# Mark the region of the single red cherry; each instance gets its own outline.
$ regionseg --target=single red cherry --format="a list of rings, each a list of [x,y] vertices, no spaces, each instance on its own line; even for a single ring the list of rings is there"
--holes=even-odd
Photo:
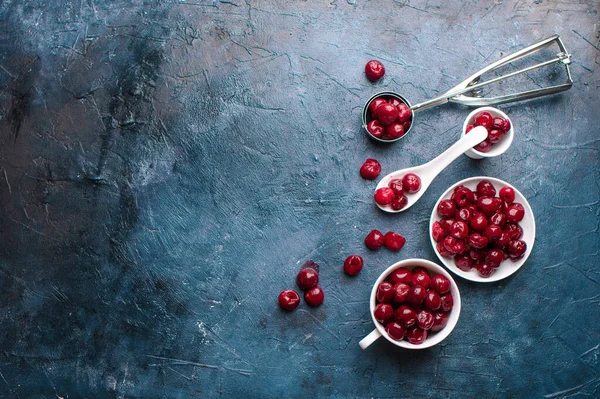
[[[363,164],[360,169],[360,175],[365,179],[372,180],[378,177],[381,171],[381,167],[380,163],[376,160],[372,158],[367,158]]]
[[[377,81],[383,77],[385,73],[385,68],[383,64],[379,61],[375,60],[371,60],[366,63],[365,69],[365,73],[368,79],[373,82]]]
[[[497,197],[493,198],[489,197],[480,197],[477,201],[477,205],[478,209],[482,211],[485,215],[490,216],[494,214],[499,208],[501,204],[501,200]]]
[[[488,225],[485,230],[484,235],[486,237],[487,237],[490,243],[500,238],[502,234],[502,228],[496,225]]]
[[[503,228],[506,222],[506,217],[502,212],[498,211],[496,211],[489,219],[490,224],[494,224],[499,226]]]
[[[503,187],[499,192],[499,196],[505,203],[510,204],[514,202],[515,198],[515,192],[512,188],[507,186],[508,187]]]
[[[455,216],[456,216],[457,220],[459,220],[464,222],[469,223],[472,218],[474,213],[475,212],[471,210],[471,207],[467,207],[459,209]]]
[[[474,193],[469,189],[463,186],[454,190],[453,195],[452,193],[451,199],[456,203],[457,207],[461,208],[469,205],[474,203]]]
[[[376,250],[380,248],[384,245],[385,241],[385,239],[383,235],[380,231],[376,230],[371,230],[371,232],[365,237],[364,242],[368,249],[372,250]]]
[[[357,275],[362,269],[364,262],[362,257],[358,255],[349,255],[344,262],[343,268],[345,273],[351,276]]]
[[[400,283],[396,283],[394,286],[394,296],[393,301],[398,304],[401,304],[405,302],[408,296],[411,289],[411,288],[408,284]]]
[[[513,203],[507,207],[505,213],[507,222],[512,223],[517,223],[523,219],[525,214],[523,206],[519,203]]]
[[[493,198],[496,194],[496,190],[493,185],[490,181],[484,179],[480,181],[477,185],[476,190],[477,194],[481,197],[488,197]]]
[[[412,112],[406,104],[402,103],[401,104],[397,106],[399,112],[397,120],[398,122],[403,124],[411,121],[412,117]]]
[[[502,231],[501,236],[496,239],[492,242],[492,246],[497,249],[503,249],[509,244],[510,240],[510,233],[506,231]]]
[[[488,253],[485,259],[485,264],[494,268],[500,267],[500,263],[504,260],[504,255],[502,251],[498,249],[491,249]]]
[[[384,128],[381,124],[378,119],[374,119],[367,123],[367,129],[371,135],[372,135],[377,138],[382,138],[385,132]]]
[[[441,217],[446,218],[451,218],[455,216],[456,210],[456,206],[454,201],[450,200],[446,199],[448,200],[441,200],[437,207],[437,212]]]
[[[469,236],[468,241],[469,245],[473,248],[480,249],[486,248],[487,247],[489,243],[489,239],[486,237],[481,235],[480,233],[474,232]]]
[[[465,249],[465,246],[463,241],[452,236],[446,236],[443,241],[445,249],[451,253],[456,254],[462,253]]]
[[[520,240],[513,240],[509,242],[508,247],[508,253],[510,257],[512,260],[516,260],[521,259],[524,255],[527,249],[527,245],[524,241]]]
[[[413,285],[409,291],[406,300],[407,303],[413,305],[419,305],[424,301],[426,294],[426,289],[423,287],[419,285]]]
[[[413,325],[417,322],[417,313],[410,306],[402,305],[396,309],[394,313],[395,319],[405,327],[409,327]]]
[[[291,311],[297,308],[300,302],[300,298],[297,292],[293,290],[285,290],[280,293],[278,297],[278,302],[281,307],[286,310]]]
[[[377,189],[374,194],[374,198],[376,203],[381,206],[385,206],[390,205],[394,198],[394,193],[390,188],[386,187],[382,187],[382,188]]]
[[[408,202],[408,198],[404,195],[399,195],[401,196],[395,196],[394,199],[390,205],[392,209],[397,211],[402,209],[406,206]]]
[[[492,147],[492,143],[488,140],[490,139],[485,139],[480,143],[473,147],[473,149],[479,152],[486,153],[490,151]]]
[[[405,329],[400,323],[392,321],[386,325],[385,330],[390,338],[394,340],[399,341],[403,339],[405,335]]]
[[[446,312],[450,311],[453,307],[454,304],[453,297],[450,293],[448,293],[441,296],[441,309]]]
[[[424,300],[424,304],[425,308],[429,309],[434,311],[440,308],[441,304],[441,298],[439,294],[434,290],[431,289],[426,291],[426,295]]]
[[[385,245],[388,249],[396,252],[400,250],[404,245],[406,241],[404,237],[397,233],[393,232],[387,232],[385,235]]]
[[[414,269],[411,281],[411,285],[416,286],[414,285],[419,285],[426,289],[429,288],[430,284],[430,277],[428,272],[424,270],[414,272]]]
[[[445,276],[441,274],[435,274],[431,279],[431,288],[433,289],[440,294],[444,294],[450,291],[451,285],[450,280]]]
[[[476,115],[474,121],[476,126],[482,126],[486,128],[487,129],[491,128],[493,124],[493,119],[492,115],[488,112],[484,111],[485,112],[481,112]]]
[[[432,313],[430,311],[426,310],[421,310],[421,311],[417,313],[417,322],[418,326],[424,330],[430,330],[432,327],[434,323],[434,317]]]
[[[401,179],[393,179],[388,183],[388,187],[394,191],[394,196],[399,196],[404,195],[404,190]]]
[[[389,278],[392,284],[401,283],[407,284],[408,286],[411,282],[412,278],[412,273],[409,269],[402,267],[396,269],[391,272]]]
[[[410,193],[415,193],[419,191],[421,187],[421,182],[420,177],[413,173],[408,173],[402,178],[402,182],[405,192]]]
[[[440,242],[445,236],[444,230],[441,226],[439,221],[436,221],[432,224],[431,231],[432,236],[436,242]]]
[[[418,345],[422,344],[427,338],[428,335],[426,330],[424,330],[419,327],[415,326],[410,328],[409,328],[407,332],[406,333],[406,337],[411,344]]]
[[[394,311],[393,307],[389,304],[381,303],[376,306],[376,307],[373,313],[376,320],[380,323],[385,324],[389,321],[394,317]]]
[[[378,97],[371,101],[371,102],[368,107],[370,114],[372,118],[377,119],[377,115],[376,111],[379,106],[380,105],[387,102],[387,100],[382,97]]]
[[[304,291],[316,287],[319,281],[319,275],[314,269],[310,268],[304,268],[298,273],[296,281],[299,287]]]
[[[393,140],[402,137],[405,133],[403,125],[400,123],[393,123],[386,127],[385,132],[387,136],[390,140]]]
[[[312,307],[316,307],[322,304],[324,300],[324,294],[321,288],[322,287],[317,286],[305,292],[304,297],[305,301],[308,305]]]
[[[486,217],[483,213],[479,212],[475,212],[473,216],[470,221],[470,225],[473,230],[480,231],[484,231],[488,224],[488,221]]]
[[[503,231],[505,231],[509,232],[511,240],[517,240],[521,238],[523,234],[523,231],[519,224],[507,223],[509,224],[506,224]]]
[[[455,221],[454,219],[443,219],[439,221],[440,225],[444,231],[445,235],[446,235],[450,234],[450,230]]]
[[[438,242],[436,246],[436,249],[439,254],[444,257],[453,257],[455,254],[447,250],[444,245],[444,241],[443,240],[439,242]]]
[[[438,332],[440,331],[447,325],[448,321],[448,313],[443,312],[439,311],[441,312],[436,312],[433,314],[434,318],[434,323],[430,331],[434,332]]]
[[[488,134],[488,139],[491,144],[494,144],[499,142],[502,138],[504,134],[504,131],[497,129],[491,129]]]
[[[469,229],[467,223],[466,223],[462,221],[455,221],[450,230],[450,234],[454,237],[458,239],[463,239],[467,238],[469,233]]]
[[[467,255],[456,255],[454,259],[455,264],[460,270],[464,271],[468,271],[472,269],[473,265],[473,260]]]
[[[382,125],[386,126],[390,125],[395,122],[398,116],[399,111],[396,107],[389,103],[382,103],[377,107],[376,111],[378,118]]]
[[[383,281],[378,287],[376,294],[376,298],[379,303],[389,303],[393,300],[395,293],[393,286],[390,282],[386,281]]]
[[[487,278],[491,276],[494,272],[496,269],[493,267],[485,263],[480,263],[482,264],[478,264],[477,268],[478,274],[482,277]]]
[[[493,122],[492,127],[496,129],[499,129],[507,133],[510,129],[511,125],[510,126],[510,121],[501,117],[495,117],[494,119],[493,117]]]

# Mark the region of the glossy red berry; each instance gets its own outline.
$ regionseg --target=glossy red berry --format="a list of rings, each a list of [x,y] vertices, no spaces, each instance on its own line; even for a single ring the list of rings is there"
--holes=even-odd
[[[441,309],[446,312],[450,311],[453,307],[454,304],[453,297],[450,293],[448,293],[441,296]]]
[[[398,211],[402,209],[406,206],[408,202],[408,198],[404,195],[399,195],[401,196],[395,196],[394,199],[390,205],[392,209]]]
[[[385,132],[388,138],[388,139],[393,140],[402,137],[405,133],[403,125],[400,123],[393,123],[391,124],[385,128]]]
[[[492,129],[488,132],[488,136],[487,140],[492,144],[498,143],[502,138],[504,134],[505,133],[501,130],[497,129]]]
[[[509,224],[506,224],[503,231],[505,231],[509,233],[511,241],[512,240],[517,240],[521,238],[523,234],[523,231],[519,224],[507,223]]]
[[[394,296],[393,301],[398,304],[402,304],[402,303],[406,302],[408,296],[411,289],[411,288],[408,284],[400,283],[396,283],[394,286]]]
[[[394,198],[394,193],[390,188],[386,187],[382,187],[382,188],[377,189],[374,194],[374,198],[376,203],[381,206],[386,206],[391,204]]]
[[[474,212],[475,211],[472,211],[470,207],[466,207],[458,210],[458,211],[455,215],[457,220],[463,221],[464,222],[469,223],[473,216]]]
[[[502,231],[501,235],[491,243],[494,248],[500,249],[503,249],[509,244],[510,240],[510,233],[506,231]]]
[[[441,217],[446,218],[452,218],[455,216],[456,210],[456,206],[454,201],[450,200],[444,200],[440,201],[437,208],[437,212]]]
[[[446,235],[450,234],[450,230],[455,221],[454,219],[443,219],[439,221],[440,225],[444,231],[445,235]]]
[[[508,187],[503,187],[499,192],[499,196],[505,203],[510,204],[514,202],[515,198],[515,192],[512,188],[507,186]]]
[[[388,183],[388,187],[393,191],[395,196],[399,196],[404,195],[404,190],[401,179],[393,179]]]
[[[430,331],[434,332],[438,332],[442,330],[447,324],[449,318],[448,313],[439,311],[433,314],[434,318],[434,323]]]
[[[399,112],[397,108],[391,104],[386,102],[379,105],[376,110],[377,116],[382,125],[386,126],[390,125],[396,121]]]
[[[485,238],[486,236],[490,242],[492,242],[500,238],[502,234],[502,228],[496,225],[488,225],[485,230],[484,234]]]
[[[413,173],[407,173],[402,179],[403,189],[404,187],[405,192],[410,193],[415,193],[419,191],[421,187],[421,182],[420,177]]]
[[[402,103],[401,104],[397,106],[399,112],[398,116],[397,121],[402,124],[409,123],[409,127],[410,126],[410,122],[412,118],[412,112],[406,104]],[[405,131],[407,130],[406,128]]]
[[[496,190],[493,185],[490,181],[483,179],[485,180],[482,180],[477,184],[476,189],[477,194],[481,197],[486,197],[493,198],[496,194]]]
[[[412,278],[411,281],[411,285],[416,286],[414,285],[419,285],[426,289],[429,288],[430,284],[430,277],[428,272],[424,270],[420,270],[422,271],[413,272]]]
[[[299,287],[304,291],[316,287],[319,281],[319,275],[314,269],[310,268],[304,268],[298,273],[296,281]]]
[[[380,248],[384,245],[385,241],[384,235],[379,231],[377,230],[373,230],[365,237],[364,242],[366,247],[371,250],[376,250]]]
[[[513,203],[506,208],[505,213],[507,222],[512,223],[517,223],[523,219],[525,214],[523,206],[519,203]]]
[[[439,309],[441,305],[441,297],[435,290],[431,289],[427,290],[424,302],[424,306],[428,309],[434,311]]]
[[[465,249],[465,246],[463,241],[452,236],[447,236],[446,238],[445,236],[443,243],[446,250],[453,254],[458,254],[462,253]]]
[[[376,298],[379,303],[389,303],[393,300],[395,293],[393,286],[390,282],[384,281],[379,285],[377,290],[376,293]]]
[[[395,319],[405,327],[409,327],[413,325],[417,322],[417,314],[410,306],[402,305],[396,309],[394,313]]]
[[[524,255],[527,249],[527,245],[524,241],[520,240],[513,240],[509,242],[508,247],[508,253],[510,257],[512,260],[516,260],[521,259]]]
[[[314,307],[320,306],[323,303],[324,299],[324,294],[321,288],[322,287],[317,286],[305,292],[304,297],[305,301],[309,306]]]
[[[493,267],[485,263],[480,263],[477,267],[478,274],[482,277],[487,278],[491,276],[494,272],[496,269]]]
[[[379,61],[375,60],[369,60],[365,66],[365,73],[368,79],[373,82],[377,81],[383,77],[385,73],[385,68],[383,64]]]
[[[384,134],[385,130],[383,126],[381,124],[378,119],[374,119],[367,123],[367,129],[371,135],[372,135],[377,138],[382,138]]]
[[[417,326],[412,326],[414,327],[409,328],[407,332],[406,333],[406,337],[411,344],[418,345],[422,344],[427,338],[428,335],[426,330],[424,330],[421,328]]]
[[[463,186],[464,187],[459,187],[455,189],[451,197],[452,200],[456,203],[457,207],[461,208],[470,205],[474,203],[474,193],[469,189]]]
[[[489,243],[489,239],[486,237],[481,235],[480,233],[474,232],[469,236],[468,241],[469,245],[473,248],[480,249],[486,248],[487,247]]]
[[[406,300],[407,303],[413,305],[419,305],[424,301],[426,294],[426,289],[423,287],[419,285],[413,285],[410,289],[408,294]]]
[[[493,249],[489,251],[485,259],[485,264],[494,268],[495,268],[499,267],[501,263],[504,259],[504,255],[502,251],[498,249]]]
[[[368,107],[370,114],[372,118],[377,119],[377,115],[376,111],[378,107],[382,104],[387,102],[387,100],[382,97],[375,98],[377,99],[372,100]]]
[[[374,314],[375,319],[380,323],[385,324],[389,321],[394,317],[394,310],[392,306],[389,304],[381,303],[376,306],[376,307],[373,314]]]
[[[473,230],[480,231],[484,231],[488,224],[488,221],[486,217],[483,213],[479,212],[475,212],[473,216],[470,221],[470,226]]]
[[[489,197],[480,197],[477,201],[477,208],[482,211],[485,215],[490,216],[494,214],[499,208],[501,204],[501,200],[497,197],[493,198]]]
[[[445,235],[444,231],[439,222],[440,221],[435,221],[432,225],[431,229],[431,233],[433,238],[436,242],[440,242],[445,236]]]
[[[389,278],[392,284],[403,283],[408,285],[411,283],[412,279],[412,273],[410,270],[403,267],[401,267],[392,271]]]
[[[473,260],[467,255],[456,255],[454,259],[455,264],[460,270],[465,271],[470,271],[473,266]]]
[[[372,180],[378,177],[381,172],[381,167],[380,163],[376,160],[372,158],[367,158],[363,164],[360,169],[360,175],[365,179]]]
[[[487,138],[480,143],[473,147],[473,149],[477,151],[482,153],[486,153],[490,151],[492,147],[492,144]]]
[[[364,262],[362,257],[358,255],[352,255],[348,256],[344,262],[343,268],[345,273],[351,276],[357,275],[362,269]]]
[[[491,128],[493,124],[493,119],[492,115],[488,112],[484,111],[477,114],[474,121],[476,126],[482,126],[486,128],[487,129]]]
[[[435,274],[431,279],[431,288],[440,294],[444,294],[450,291],[451,285],[450,280],[445,276],[441,274]]]
[[[393,232],[387,232],[385,235],[385,246],[390,250],[398,252],[404,245],[406,241],[404,237],[397,233]]]
[[[490,224],[494,224],[499,226],[503,228],[506,222],[506,217],[502,212],[498,211],[496,211],[489,219]]]
[[[300,298],[297,292],[293,290],[285,290],[280,293],[278,297],[278,302],[281,307],[286,310],[291,311],[297,308],[300,302]]]
[[[385,330],[390,338],[394,340],[398,341],[402,340],[405,336],[405,329],[400,323],[393,321],[386,325]]]
[[[501,117],[494,117],[493,120],[492,126],[493,128],[502,130],[503,132],[507,132],[510,130],[511,124],[510,126],[510,121]]]
[[[436,244],[436,249],[439,254],[444,257],[453,257],[455,254],[447,250],[444,245],[444,241],[442,240]]]
[[[432,327],[434,323],[434,317],[432,313],[430,311],[426,310],[421,310],[421,311],[417,313],[417,322],[418,326],[424,330],[430,330]]]
[[[464,239],[468,237],[469,233],[469,229],[467,223],[466,223],[462,221],[455,221],[450,230],[450,235],[458,239]]]

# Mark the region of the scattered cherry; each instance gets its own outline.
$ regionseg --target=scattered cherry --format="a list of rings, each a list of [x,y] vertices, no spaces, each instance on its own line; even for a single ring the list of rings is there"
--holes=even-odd
[[[343,268],[345,273],[351,276],[357,275],[362,269],[364,262],[362,257],[358,255],[349,255],[344,262]]]
[[[393,232],[387,232],[385,235],[385,244],[386,248],[396,252],[400,250],[404,245],[406,241],[404,237],[397,233]]]
[[[372,250],[376,250],[380,248],[384,245],[385,241],[384,235],[379,231],[377,230],[373,230],[365,237],[364,242],[368,249]]]
[[[383,64],[379,61],[375,60],[371,60],[366,63],[365,69],[365,73],[368,79],[373,82],[377,81],[383,77],[385,73],[385,68]]]
[[[372,158],[367,158],[363,164],[360,169],[360,175],[365,179],[372,180],[378,177],[381,172],[381,164],[376,160]]]
[[[317,286],[305,292],[304,298],[306,303],[310,306],[312,307],[316,307],[322,304],[324,300],[324,294],[321,288],[322,287]]]
[[[286,290],[279,293],[278,300],[279,304],[282,308],[286,310],[291,311],[297,308],[300,302],[300,298],[297,292],[293,290]]]
[[[304,291],[308,290],[312,288],[316,287],[319,281],[319,275],[314,269],[310,268],[302,268],[298,274],[296,280],[299,287]]]

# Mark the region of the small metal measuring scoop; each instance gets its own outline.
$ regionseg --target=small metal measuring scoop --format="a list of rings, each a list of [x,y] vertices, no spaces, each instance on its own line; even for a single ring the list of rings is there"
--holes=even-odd
[[[414,123],[414,114],[419,111],[450,102],[456,103],[468,106],[486,106],[534,98],[564,91],[572,87],[573,83],[570,72],[569,65],[571,61],[570,56],[558,35],[555,35],[505,57],[482,69],[448,91],[437,97],[411,106],[405,98],[394,92],[383,92],[375,94],[368,100],[363,109],[362,116],[363,127],[372,138],[378,141],[386,143],[394,142],[402,138],[411,130]],[[501,96],[487,98],[483,97],[475,97],[475,91],[487,85],[498,82],[511,77],[549,65],[555,63],[562,63],[566,69],[567,79],[566,83],[558,85]],[[410,108],[413,118],[410,126],[400,138],[387,140],[376,137],[369,132],[367,128],[369,107],[372,101],[380,97],[393,97],[404,103]],[[553,44],[556,41],[560,51],[555,58],[482,82],[480,80],[483,74],[499,67],[527,56]],[[470,92],[473,96],[464,94]]]

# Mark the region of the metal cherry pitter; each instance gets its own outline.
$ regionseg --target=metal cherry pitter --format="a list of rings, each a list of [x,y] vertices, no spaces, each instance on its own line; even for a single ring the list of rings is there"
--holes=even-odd
[[[569,67],[571,57],[558,35],[555,35],[502,58],[474,74],[456,86],[437,97],[411,106],[409,101],[397,93],[388,91],[375,94],[365,104],[362,114],[362,121],[363,127],[369,136],[378,141],[386,143],[394,142],[405,136],[411,130],[414,123],[414,114],[419,111],[451,102],[473,107],[494,105],[529,99],[557,93],[571,89],[573,82]],[[373,135],[367,128],[369,120],[369,107],[374,100],[381,97],[388,98],[394,98],[406,104],[410,110],[412,115],[410,124],[402,136],[394,139],[384,139]],[[565,83],[543,88],[534,89],[517,93],[494,97],[481,97],[481,89],[485,86],[540,68],[551,65],[555,63],[561,64],[565,66],[567,79]],[[560,51],[551,59],[481,82],[481,77],[486,73],[515,61],[531,55],[556,43]]]

